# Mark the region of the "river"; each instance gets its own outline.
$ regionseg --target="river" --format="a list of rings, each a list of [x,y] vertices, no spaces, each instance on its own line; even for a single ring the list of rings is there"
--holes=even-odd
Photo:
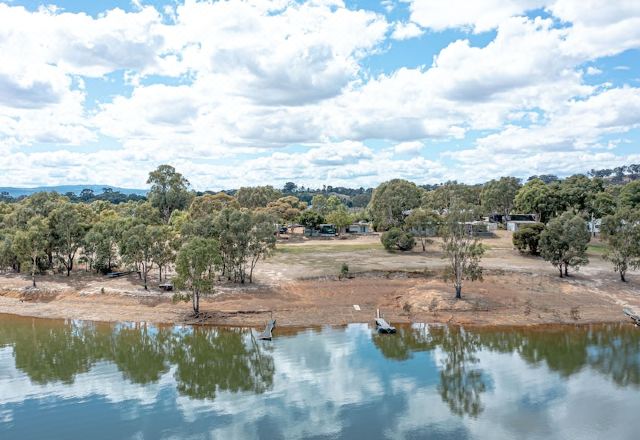
[[[202,328],[44,320],[0,315],[0,439],[253,439],[307,438],[330,439],[424,438],[435,439],[632,439],[640,432],[640,329],[627,325],[608,325],[481,329],[420,325],[401,327],[397,335],[377,335],[366,324],[298,330],[277,328],[273,342],[257,341],[249,328]]]

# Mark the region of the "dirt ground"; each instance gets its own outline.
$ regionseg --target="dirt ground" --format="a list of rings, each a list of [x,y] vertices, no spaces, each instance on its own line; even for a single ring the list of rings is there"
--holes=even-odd
[[[596,239],[590,248],[590,264],[568,278],[560,279],[552,265],[540,259],[521,255],[511,246],[511,233],[499,230],[495,237],[482,240],[488,249],[482,262],[485,271],[484,280],[464,284],[462,301],[453,299],[453,286],[442,281],[441,275],[444,262],[437,242],[431,243],[424,253],[420,245],[409,253],[388,253],[380,246],[379,237],[374,235],[341,240],[283,240],[274,255],[257,266],[254,284],[243,285],[219,284],[214,295],[201,300],[201,310],[204,316],[197,320],[190,316],[190,303],[172,303],[172,293],[159,291],[157,279],[152,279],[150,291],[145,291],[136,275],[113,279],[77,270],[69,277],[62,275],[38,276],[38,289],[30,289],[28,276],[13,274],[0,274],[0,312],[28,316],[106,321],[132,321],[253,326],[262,325],[272,315],[280,326],[338,325],[353,322],[371,322],[378,308],[391,323],[421,322],[490,325],[522,325],[560,323],[585,323],[625,321],[622,308],[627,307],[640,312],[640,272],[628,273],[628,283],[622,283],[606,261],[601,258],[602,246]],[[343,262],[349,265],[350,279],[338,280],[338,274]]]

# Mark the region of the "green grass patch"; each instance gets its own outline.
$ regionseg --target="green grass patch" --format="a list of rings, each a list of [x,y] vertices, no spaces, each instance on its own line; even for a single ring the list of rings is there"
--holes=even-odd
[[[599,255],[602,255],[607,249],[607,245],[602,243],[593,243],[588,245],[588,247],[587,252]]]
[[[316,254],[329,253],[352,252],[378,250],[384,250],[382,244],[378,243],[348,243],[340,244],[329,243],[325,244],[312,244],[298,245],[278,244],[276,247],[276,252],[286,254]]]

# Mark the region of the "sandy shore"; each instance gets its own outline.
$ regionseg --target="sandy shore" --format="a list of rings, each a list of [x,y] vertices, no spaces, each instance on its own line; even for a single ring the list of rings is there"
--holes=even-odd
[[[598,254],[590,255],[591,264],[569,278],[560,279],[550,265],[537,258],[522,256],[512,249],[509,236],[503,233],[496,238],[484,241],[490,248],[483,262],[485,276],[482,282],[466,283],[462,300],[454,300],[452,286],[441,280],[442,263],[436,243],[424,253],[419,250],[405,254],[390,254],[380,249],[377,237],[281,245],[281,251],[258,267],[257,284],[240,286],[225,284],[218,286],[214,295],[200,301],[204,318],[194,320],[189,303],[172,303],[172,294],[155,288],[145,291],[135,276],[111,279],[79,271],[68,278],[62,275],[47,275],[39,278],[38,289],[29,289],[29,277],[13,274],[0,275],[0,313],[37,317],[107,321],[142,321],[156,323],[177,323],[260,326],[273,315],[281,326],[340,325],[355,322],[372,322],[376,309],[380,309],[388,320],[394,323],[422,322],[485,325],[521,325],[614,322],[626,321],[621,309],[628,307],[640,311],[640,273],[629,273],[629,283],[623,283]],[[352,278],[338,281],[337,272],[343,261],[350,265]]]

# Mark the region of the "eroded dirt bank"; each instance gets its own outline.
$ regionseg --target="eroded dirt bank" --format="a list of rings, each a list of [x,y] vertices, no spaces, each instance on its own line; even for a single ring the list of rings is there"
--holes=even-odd
[[[640,310],[640,277],[632,275],[629,283],[621,283],[613,276],[595,277],[577,274],[568,279],[560,279],[551,275],[522,271],[494,270],[487,271],[483,282],[466,283],[462,300],[454,300],[451,286],[441,281],[438,272],[368,272],[355,274],[354,278],[342,280],[329,276],[284,281],[277,283],[235,287],[221,286],[215,295],[202,300],[201,307],[204,317],[196,320],[190,316],[190,303],[172,303],[171,293],[122,288],[129,283],[135,284],[135,279],[107,282],[87,276],[67,282],[64,278],[51,276],[40,282],[41,288],[34,290],[23,288],[29,281],[20,277],[4,278],[0,292],[0,312],[26,316],[104,321],[143,321],[157,323],[195,323],[225,325],[260,326],[273,315],[281,326],[302,326],[333,325],[372,321],[376,309],[380,309],[388,320],[397,323],[419,322],[485,325],[518,325],[609,322],[625,321],[621,308],[628,307]]]

